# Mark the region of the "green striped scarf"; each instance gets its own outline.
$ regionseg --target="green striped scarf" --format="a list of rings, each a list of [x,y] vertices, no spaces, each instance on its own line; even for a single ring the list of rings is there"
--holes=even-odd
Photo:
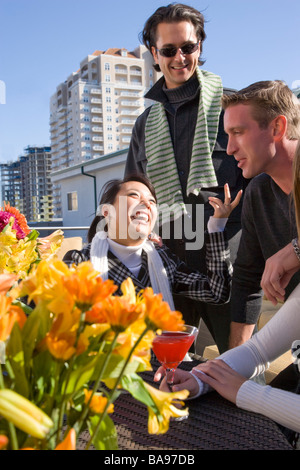
[[[156,102],[151,108],[145,127],[145,145],[147,161],[147,174],[155,188],[160,211],[160,223],[164,223],[164,212],[167,221],[170,213],[173,220],[186,212],[171,139],[167,117],[163,105]],[[201,87],[200,94],[197,120],[193,144],[189,175],[187,185],[187,195],[192,194],[198,195],[203,187],[214,187],[218,185],[211,157],[216,140],[221,106],[221,97],[223,90],[221,78],[213,73],[201,70],[197,67],[196,72]]]

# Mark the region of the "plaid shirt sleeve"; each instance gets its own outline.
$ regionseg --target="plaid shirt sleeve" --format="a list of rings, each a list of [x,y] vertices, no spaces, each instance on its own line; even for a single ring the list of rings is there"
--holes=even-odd
[[[192,299],[205,302],[218,304],[227,302],[230,297],[232,270],[232,266],[230,260],[230,253],[225,232],[217,232],[215,233],[205,234],[206,262],[207,270],[207,274],[192,270],[166,247],[157,248],[166,268],[170,281],[173,293],[181,294]]]

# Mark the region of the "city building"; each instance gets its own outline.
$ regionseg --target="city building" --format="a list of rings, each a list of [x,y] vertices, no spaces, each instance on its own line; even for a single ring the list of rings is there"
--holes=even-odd
[[[91,160],[85,161],[71,167],[61,169],[51,173],[52,184],[61,186],[62,224],[65,237],[81,236],[86,243],[87,229],[95,216],[99,202],[101,191],[105,183],[112,179],[122,178],[124,174],[125,164],[127,156],[127,149],[105,155]],[[69,230],[74,226],[75,230]]]
[[[25,216],[28,222],[44,222],[53,220],[53,210],[52,185],[50,176],[51,170],[51,147],[40,147],[28,146],[25,150],[25,155],[19,157],[17,161],[0,165],[1,177],[1,202],[6,201],[21,211]]]
[[[9,202],[11,206],[15,207],[21,212],[23,212],[22,196],[22,192],[21,169],[20,170],[21,163],[21,159],[26,157],[20,157],[18,161],[0,164],[1,195],[1,207],[4,202]]]
[[[96,51],[81,62],[79,70],[71,74],[66,81],[58,85],[56,91],[50,100],[50,125],[52,160],[52,172],[85,162],[114,152],[121,151],[128,148],[133,127],[136,119],[151,102],[143,97],[161,74],[156,72],[153,68],[153,58],[147,49],[141,45],[131,52],[124,49],[111,48],[105,51]],[[60,188],[58,184],[54,186],[53,197],[56,217],[62,217],[61,207]]]

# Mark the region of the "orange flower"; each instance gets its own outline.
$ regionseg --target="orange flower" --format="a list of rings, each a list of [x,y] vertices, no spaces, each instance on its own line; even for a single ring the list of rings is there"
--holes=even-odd
[[[48,334],[46,338],[46,344],[50,353],[54,357],[61,360],[66,361],[70,359],[76,351],[74,346],[75,340],[74,334],[69,334],[65,333],[60,335],[59,337],[51,336],[53,335]]]
[[[12,304],[12,299],[0,293],[0,341],[4,341],[8,338],[15,323],[15,322],[19,323],[20,327],[22,328],[26,321],[26,316],[23,310],[19,307]]]
[[[12,286],[17,279],[17,275],[15,274],[1,274],[0,277],[0,293],[7,293],[7,292]]]
[[[68,433],[64,440],[57,445],[55,449],[56,450],[76,450],[76,433],[74,428],[71,428]],[[20,450],[36,450],[36,449],[28,447],[29,448],[23,448]]]
[[[171,310],[167,302],[163,301],[162,294],[154,294],[152,288],[146,288],[143,292],[143,300],[145,304],[145,312],[146,318],[145,320],[152,330],[160,329],[172,331],[182,330],[184,325],[182,314],[178,311],[171,311]]]
[[[49,261],[42,260],[32,274],[25,279],[21,284],[18,292],[19,297],[28,295],[29,301],[33,300],[37,306],[40,302],[47,306],[48,310],[56,315],[73,311],[74,307],[78,307],[82,311],[87,311],[91,309],[94,304],[101,302],[108,296],[115,292],[117,287],[111,280],[103,281],[98,272],[94,270],[90,262],[82,263],[71,269],[62,261],[54,258]]]
[[[135,322],[138,318],[142,318],[144,310],[144,306],[139,297],[135,296],[135,288],[132,280],[129,278],[121,284],[122,296],[112,296],[108,297],[102,302],[101,309],[99,308],[98,314],[101,319],[101,322],[110,324],[112,329],[113,330],[118,332],[123,331],[131,324]]]
[[[126,359],[134,346],[146,328],[146,324],[143,319],[139,319],[133,323],[123,332],[118,335],[118,343],[116,347],[113,352],[121,356]],[[144,365],[146,369],[151,370],[150,360],[151,358],[151,349],[153,340],[155,336],[155,332],[148,330],[147,332],[134,350],[132,356],[132,361],[135,360],[139,362]]]
[[[65,277],[63,280],[63,285],[73,299],[76,306],[83,311],[87,311],[95,304],[102,301],[117,290],[117,286],[110,280],[103,281],[98,272],[94,270],[92,264],[89,262],[82,262],[77,267],[70,269],[70,275]]]
[[[64,440],[59,444],[56,446],[55,450],[76,450],[76,433],[74,428],[71,428]]]
[[[55,300],[60,304],[60,308],[58,308],[58,312],[64,311],[71,301],[70,297],[64,288],[62,281],[63,281],[64,277],[70,275],[70,272],[66,264],[60,260],[54,259],[49,262],[45,260],[41,261],[33,272],[25,279],[20,283],[18,297],[27,296],[29,301],[33,300],[36,305],[42,302],[47,304]],[[73,308],[73,302],[70,308]]]
[[[95,304],[94,304],[91,309],[86,312],[86,313],[85,319],[87,323],[95,324],[94,323],[100,324],[108,322],[107,321],[106,315],[104,314],[103,309],[103,302],[99,302]]]
[[[26,236],[30,233],[30,230],[28,226],[27,221],[24,215],[19,212],[16,208],[12,207],[11,207],[9,202],[6,204],[4,200],[4,208],[0,207],[0,211],[4,211],[10,213],[14,218],[17,223]]]
[[[107,398],[95,392],[90,402],[89,406],[92,412],[96,414],[102,414],[107,404]],[[92,393],[92,390],[90,390],[84,389],[85,397],[85,401],[86,405],[89,401]],[[113,413],[114,411],[114,405],[110,404],[107,410],[107,413]]]
[[[77,308],[72,314],[68,312],[61,314],[54,318],[50,331],[47,334],[45,338],[45,343],[49,351],[56,359],[67,360],[74,354],[80,354],[86,350],[89,343],[86,337],[82,333],[79,337],[77,345],[76,344],[77,331],[79,324],[80,312]]]
[[[0,435],[0,450],[5,449],[3,448],[7,447],[9,441],[8,440],[7,436],[3,435]]]
[[[102,311],[107,323],[109,323],[114,331],[121,331],[125,330],[128,326],[137,320],[143,313],[143,308],[142,304],[133,304],[125,297],[114,296],[109,298],[104,302],[102,306],[103,310]]]

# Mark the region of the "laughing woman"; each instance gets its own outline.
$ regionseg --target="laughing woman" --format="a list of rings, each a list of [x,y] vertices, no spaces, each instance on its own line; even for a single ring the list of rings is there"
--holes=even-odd
[[[228,185],[224,186],[225,196],[224,203],[216,198],[210,198],[210,202],[214,209],[214,215],[209,222],[209,232],[205,236],[207,274],[192,270],[171,252],[166,246],[150,241],[151,234],[157,218],[157,208],[155,191],[148,179],[143,176],[134,176],[119,180],[114,180],[106,184],[96,216],[92,223],[88,233],[88,245],[80,251],[72,250],[65,254],[64,262],[70,265],[90,260],[96,270],[100,272],[103,279],[112,279],[119,288],[124,280],[130,276],[138,291],[150,285],[155,293],[162,293],[164,300],[169,303],[170,308],[174,310],[172,292],[181,294],[193,299],[213,303],[225,303],[230,296],[231,274],[232,267],[230,263],[229,254],[224,228],[228,217],[233,209],[238,205],[242,193],[231,203]]]

